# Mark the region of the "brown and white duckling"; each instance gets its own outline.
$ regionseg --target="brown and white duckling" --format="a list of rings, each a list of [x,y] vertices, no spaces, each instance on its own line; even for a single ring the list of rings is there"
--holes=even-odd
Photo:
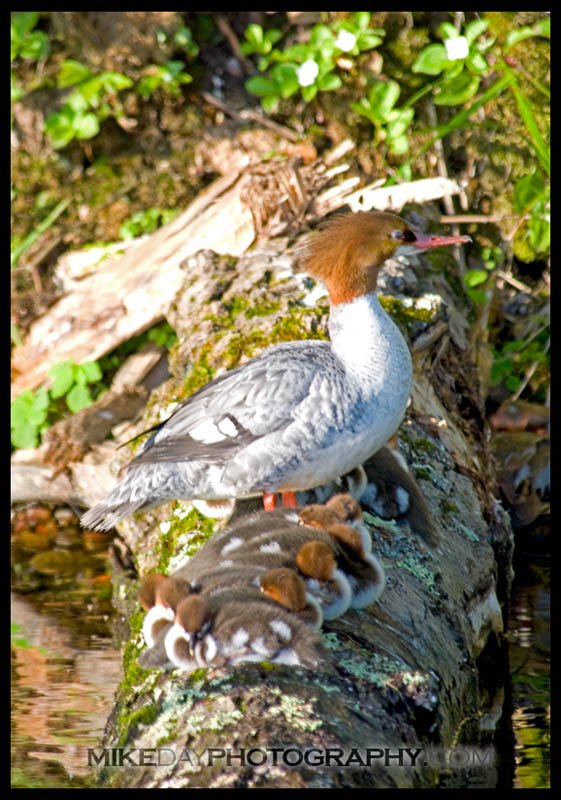
[[[370,532],[362,520],[362,510],[356,499],[348,494],[338,494],[330,498],[325,505],[311,504],[299,510],[299,521],[301,525],[326,530],[334,524],[347,524],[355,528],[360,535],[365,552],[371,552],[372,544]]]
[[[143,622],[143,635],[148,646],[152,647],[156,642],[167,630],[173,622],[176,608],[180,600],[192,591],[190,585],[182,579],[160,575],[151,575],[143,580],[139,594],[139,600],[147,612]]]
[[[261,592],[280,605],[297,615],[300,619],[311,627],[317,629],[321,628],[323,620],[323,615],[321,606],[314,596],[306,590],[306,585],[301,577],[292,569],[285,567],[281,567],[269,571],[263,575],[260,584]]]
[[[352,595],[349,583],[344,573],[339,569],[333,549],[328,546],[333,542],[325,531],[308,531],[302,526],[294,526],[294,528],[263,535],[249,542],[232,556],[235,566],[244,565],[270,569],[287,568],[300,571],[304,577],[306,590],[320,603],[324,620],[331,620],[343,614],[349,607]],[[308,558],[299,558],[299,553],[303,545],[315,539],[319,535],[326,545],[319,558],[319,551],[308,550]]]
[[[364,509],[386,520],[394,519],[407,521],[412,531],[422,537],[430,547],[437,547],[439,542],[439,534],[433,523],[425,500],[417,483],[408,470],[406,462],[398,451],[385,446],[363,464],[367,480],[366,485],[360,498],[360,503]]]
[[[197,667],[211,667],[232,666],[245,662],[260,662],[266,660],[273,663],[299,665],[316,669],[326,658],[318,635],[293,615],[277,605],[266,600],[244,602],[233,600],[223,593],[214,597],[193,595],[181,601],[177,610],[174,624],[166,636],[165,645],[168,658],[178,667],[190,672]]]
[[[349,583],[352,592],[351,607],[357,609],[363,608],[378,600],[385,586],[385,574],[382,566],[378,559],[370,552],[365,551],[362,538],[357,530],[348,525],[338,524],[329,527],[327,532],[335,537],[339,546],[336,557],[338,566],[345,575]]]

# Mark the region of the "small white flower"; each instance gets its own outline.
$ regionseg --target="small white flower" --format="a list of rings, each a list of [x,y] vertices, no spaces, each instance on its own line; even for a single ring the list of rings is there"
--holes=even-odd
[[[164,534],[168,532],[169,531],[171,527],[171,523],[169,522],[162,522],[159,527],[161,532]]]
[[[318,64],[313,60],[309,59],[297,68],[297,77],[300,86],[305,87],[313,84],[319,72]]]
[[[448,57],[450,61],[466,58],[469,52],[469,47],[467,39],[460,35],[459,37],[446,39],[444,42]]]
[[[357,37],[352,33],[344,29],[341,29],[338,34],[335,44],[340,50],[344,52],[348,52],[353,49],[356,43]]]

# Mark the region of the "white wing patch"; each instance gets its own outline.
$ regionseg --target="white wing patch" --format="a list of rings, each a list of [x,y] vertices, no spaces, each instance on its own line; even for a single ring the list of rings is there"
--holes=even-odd
[[[269,627],[280,637],[288,641],[292,638],[292,632],[290,626],[282,620],[278,619],[274,619],[269,622]]]
[[[212,420],[207,419],[197,425],[189,431],[189,436],[192,438],[205,444],[213,444],[224,440],[226,436]]]
[[[276,553],[281,552],[281,548],[280,544],[276,541],[271,542],[267,543],[260,546],[259,551],[265,553]]]
[[[226,417],[218,423],[218,429],[224,434],[229,437],[234,437],[238,435],[238,430],[236,426],[230,418]]]
[[[225,555],[229,552],[240,547],[243,543],[243,540],[239,537],[232,537],[222,549],[221,554]]]

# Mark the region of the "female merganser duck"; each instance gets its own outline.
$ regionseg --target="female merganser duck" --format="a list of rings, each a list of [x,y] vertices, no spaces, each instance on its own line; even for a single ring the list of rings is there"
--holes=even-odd
[[[229,598],[226,592],[215,596],[191,595],[180,602],[176,612],[174,624],[166,636],[165,647],[167,658],[176,666],[190,673],[198,667],[221,667],[234,666],[241,663],[268,661],[279,664],[299,665],[312,669],[327,665],[328,660],[318,635],[294,615],[266,599],[245,601]]]
[[[308,236],[297,252],[302,270],[323,281],[328,289],[331,307],[328,327],[331,341],[296,341],[274,345],[259,356],[222,375],[190,395],[154,433],[126,469],[126,474],[109,495],[81,518],[83,526],[106,531],[135,510],[150,508],[172,499],[220,500],[263,493],[266,508],[274,508],[276,493],[285,493],[284,502],[295,504],[294,492],[325,484],[356,467],[385,444],[402,420],[411,388],[412,366],[408,347],[399,330],[380,305],[375,289],[380,267],[389,257],[470,240],[465,236],[431,236],[413,231],[406,221],[390,213],[360,212],[332,217],[319,232]]]

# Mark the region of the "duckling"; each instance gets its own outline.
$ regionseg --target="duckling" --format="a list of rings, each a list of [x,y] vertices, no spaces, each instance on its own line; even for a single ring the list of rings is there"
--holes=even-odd
[[[300,619],[313,628],[317,629],[321,628],[323,617],[321,606],[315,598],[306,589],[305,583],[294,570],[284,567],[269,570],[262,578],[260,584],[260,590],[267,596],[282,606],[295,613]]]
[[[385,446],[363,464],[367,480],[365,488],[359,499],[363,508],[383,519],[402,519],[407,521],[412,531],[420,536],[430,547],[435,548],[439,543],[439,534],[432,521],[426,502],[416,481],[409,473],[406,463],[399,452]]]
[[[143,622],[143,633],[147,646],[152,647],[163,632],[167,630],[172,623],[177,605],[182,598],[191,592],[191,587],[186,581],[173,577],[168,577],[161,575],[151,575],[144,580],[139,593],[139,600],[147,612]]]
[[[299,665],[314,669],[327,662],[327,658],[318,635],[296,617],[275,604],[268,603],[265,598],[261,601],[240,602],[221,594],[214,598],[201,595],[193,595],[181,601],[177,609],[174,624],[166,636],[165,646],[168,657],[175,665],[191,673],[196,666],[205,667],[233,666],[246,662],[259,662],[267,660],[273,663]]]

